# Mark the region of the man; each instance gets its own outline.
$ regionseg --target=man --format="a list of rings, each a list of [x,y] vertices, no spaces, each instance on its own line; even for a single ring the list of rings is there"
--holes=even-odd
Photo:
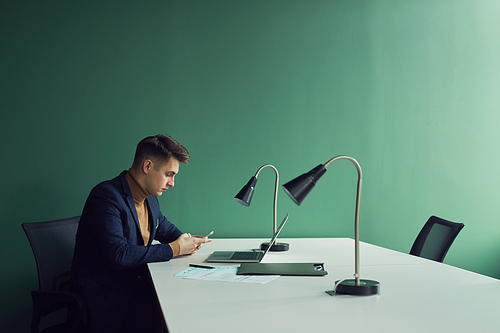
[[[189,162],[189,152],[169,135],[156,135],[144,139],[138,144],[132,167],[115,178],[97,185],[91,192],[84,206],[77,234],[72,266],[72,286],[84,299],[86,310],[83,319],[89,332],[154,332],[159,319],[157,302],[147,268],[147,263],[159,261],[167,261],[176,256],[193,254],[199,250],[203,243],[212,241],[182,232],[162,215],[157,197],[174,185],[174,178],[179,170],[179,164]],[[152,244],[153,239],[158,240],[161,244]]]

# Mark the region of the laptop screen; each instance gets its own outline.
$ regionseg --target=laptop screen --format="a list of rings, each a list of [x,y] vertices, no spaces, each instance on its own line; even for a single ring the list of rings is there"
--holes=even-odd
[[[264,253],[264,256],[268,252],[278,237],[278,236],[288,219],[289,215],[288,212],[287,214],[276,231],[271,240],[269,243],[269,245],[266,249]]]

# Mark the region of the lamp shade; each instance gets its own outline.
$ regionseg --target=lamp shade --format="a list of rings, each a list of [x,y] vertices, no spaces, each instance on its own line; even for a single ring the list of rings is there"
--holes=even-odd
[[[238,193],[234,198],[236,201],[243,205],[247,207],[250,206],[250,205],[254,191],[255,186],[257,181],[257,179],[254,175],[248,182]]]
[[[322,164],[316,167],[310,171],[299,176],[294,179],[283,185],[284,190],[288,195],[296,204],[300,206],[309,193],[314,187],[316,183],[323,175],[327,170],[325,166]]]

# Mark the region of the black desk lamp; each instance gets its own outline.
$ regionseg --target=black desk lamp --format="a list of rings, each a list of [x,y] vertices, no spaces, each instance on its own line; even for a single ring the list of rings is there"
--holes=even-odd
[[[235,200],[246,207],[250,206],[251,201],[256,183],[257,183],[257,178],[261,170],[267,167],[271,167],[275,172],[276,176],[274,197],[273,214],[273,234],[276,233],[277,225],[277,195],[278,191],[279,175],[277,169],[273,165],[267,164],[260,167],[256,173],[242,189],[238,193],[235,197]],[[290,248],[288,243],[279,243],[275,241],[272,245],[270,251],[286,251]],[[266,250],[270,243],[261,243],[261,250]]]
[[[362,171],[360,165],[354,158],[347,156],[338,156],[331,159],[323,165],[319,165],[310,171],[298,177],[283,185],[283,189],[296,204],[300,206],[301,204],[323,174],[327,171],[326,168],[335,161],[342,159],[346,159],[352,162],[356,166],[358,173],[358,179],[355,218],[355,270],[354,279],[346,279],[335,282],[334,290],[325,291],[331,295],[336,293],[340,294],[359,295],[371,295],[379,293],[380,286],[379,282],[371,280],[361,280],[359,274],[359,217],[362,181]]]

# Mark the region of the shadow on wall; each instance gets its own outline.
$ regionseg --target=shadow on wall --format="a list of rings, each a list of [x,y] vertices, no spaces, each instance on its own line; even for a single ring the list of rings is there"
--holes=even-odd
[[[36,277],[29,276],[25,275],[10,279],[7,285],[1,286],[4,291],[2,297],[2,304],[0,308],[0,316],[3,318],[0,321],[0,332],[7,332],[26,333],[30,332],[30,326],[32,314],[31,290],[37,289],[37,281]]]

